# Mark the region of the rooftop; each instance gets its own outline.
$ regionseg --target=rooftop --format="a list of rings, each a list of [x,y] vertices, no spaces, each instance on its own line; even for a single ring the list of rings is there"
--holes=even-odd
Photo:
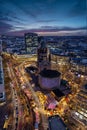
[[[86,86],[84,86],[87,91],[87,84],[84,85]]]
[[[57,115],[53,116],[52,116],[48,118],[49,124],[49,130],[69,130],[64,123],[61,118]]]
[[[34,66],[30,66],[26,68],[33,71],[35,70],[38,70],[38,68]]]
[[[59,77],[61,74],[61,73],[55,70],[43,69],[45,70],[42,70],[39,74],[44,77],[51,78]]]
[[[63,92],[58,89],[54,89],[56,90],[53,90],[53,92],[57,97],[61,97],[64,96]]]

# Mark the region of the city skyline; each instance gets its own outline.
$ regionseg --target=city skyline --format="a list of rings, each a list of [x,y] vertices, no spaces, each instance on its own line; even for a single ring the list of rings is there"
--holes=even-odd
[[[86,15],[87,11],[86,4],[86,0],[43,0],[45,1],[41,0],[19,0],[20,1],[14,0],[0,0],[0,34],[17,35],[24,35],[24,33],[30,32],[34,32],[38,34],[39,35],[55,35],[59,36],[74,35],[86,35],[87,26],[86,25]]]

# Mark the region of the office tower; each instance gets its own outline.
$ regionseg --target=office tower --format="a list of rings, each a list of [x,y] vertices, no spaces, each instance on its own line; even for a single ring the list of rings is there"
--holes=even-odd
[[[25,35],[25,39],[26,49],[26,53],[29,54],[36,54],[37,53],[38,41],[38,35],[35,33],[26,33]]]

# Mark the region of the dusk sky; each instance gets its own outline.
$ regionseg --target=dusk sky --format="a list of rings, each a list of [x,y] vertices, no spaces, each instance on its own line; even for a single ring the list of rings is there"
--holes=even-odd
[[[68,35],[86,35],[87,25],[87,2],[86,0],[0,0],[0,34],[19,35],[24,35],[25,32],[35,32],[39,34],[40,35],[57,35],[61,36]]]

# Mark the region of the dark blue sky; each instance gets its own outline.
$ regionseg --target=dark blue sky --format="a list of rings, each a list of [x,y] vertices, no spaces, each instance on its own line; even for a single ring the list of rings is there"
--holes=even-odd
[[[41,35],[85,35],[87,27],[86,26],[87,9],[86,4],[87,6],[87,1],[85,0],[0,0],[0,34],[8,34],[19,35],[23,35],[25,31],[26,32],[35,32]]]

